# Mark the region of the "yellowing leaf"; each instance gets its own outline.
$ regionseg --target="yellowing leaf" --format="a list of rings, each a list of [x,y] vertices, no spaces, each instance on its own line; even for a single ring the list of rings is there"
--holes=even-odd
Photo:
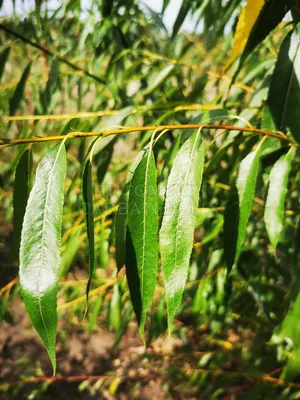
[[[239,18],[235,34],[234,43],[232,51],[228,61],[225,65],[224,70],[226,70],[239,55],[242,51],[246,45],[249,35],[264,4],[264,0],[248,0],[247,4],[243,9]]]

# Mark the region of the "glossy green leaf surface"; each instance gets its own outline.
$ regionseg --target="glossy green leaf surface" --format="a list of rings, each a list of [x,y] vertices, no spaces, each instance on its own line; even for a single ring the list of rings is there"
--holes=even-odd
[[[24,217],[30,189],[29,186],[30,175],[32,167],[32,153],[30,149],[26,149],[22,155],[17,166],[15,176],[14,193],[13,197],[14,217],[14,233],[13,254],[14,258],[18,256],[21,238],[21,234],[23,221]]]
[[[289,128],[296,141],[300,143],[300,83],[300,22],[295,27],[286,37],[281,45],[276,65],[272,77],[267,100],[264,111],[264,119],[272,118],[274,129],[283,131]]]
[[[275,164],[272,169],[270,174],[268,194],[265,207],[264,218],[269,238],[273,248],[275,251],[283,227],[283,223],[285,199],[287,191],[289,173],[291,168],[291,164],[295,154],[295,150],[293,147],[287,154],[282,156]]]
[[[158,199],[156,181],[156,169],[154,157],[152,152],[149,148],[144,154],[142,159],[134,171],[131,182],[128,205],[128,226],[135,255],[139,283],[133,290],[139,292],[141,301],[140,312],[137,317],[142,338],[144,337],[144,326],[146,317],[146,313],[151,304],[156,284],[156,278],[158,263],[158,245],[157,241],[158,233]],[[126,268],[127,278],[131,279],[127,272],[131,267],[130,261],[126,256]]]
[[[116,248],[116,261],[118,272],[125,265],[126,251],[126,237],[128,214],[128,208],[129,194],[131,185],[131,181],[135,170],[141,161],[145,153],[146,148],[140,152],[131,166],[128,172],[126,180],[120,200],[118,210],[116,214],[115,221]]]
[[[12,116],[14,115],[16,111],[19,107],[24,94],[25,87],[30,71],[31,67],[31,63],[29,63],[25,69],[17,86],[15,90],[13,95],[9,101],[9,115]]]
[[[246,229],[251,211],[252,203],[255,191],[256,184],[259,166],[259,156],[258,150],[256,150],[247,155],[241,162],[236,182],[236,188],[232,188],[225,212],[224,227],[224,253],[228,269],[230,271],[232,267],[237,261],[246,236]]]
[[[54,372],[56,368],[56,357],[55,352],[57,317],[56,312],[57,280],[60,264],[60,247],[62,218],[64,195],[64,183],[66,172],[66,154],[64,145],[55,146],[44,156],[37,169],[35,182],[30,194],[24,218],[20,250],[20,280],[22,295],[28,313],[33,325],[37,331],[45,345],[52,363]]]
[[[195,226],[196,210],[199,199],[199,191],[201,186],[205,151],[200,131],[195,133],[183,144],[176,157],[168,179],[164,214],[160,234],[160,248],[166,292],[166,296],[168,312],[168,325],[170,330],[176,312],[180,304],[187,276],[189,264],[193,243],[193,238]]]
[[[83,173],[82,181],[82,185],[83,205],[85,216],[86,226],[88,242],[89,256],[89,277],[86,291],[87,297],[90,289],[90,285],[93,274],[94,269],[95,259],[94,252],[95,254],[94,226],[94,221],[93,198],[92,171],[92,165],[89,159],[88,159],[85,165]]]

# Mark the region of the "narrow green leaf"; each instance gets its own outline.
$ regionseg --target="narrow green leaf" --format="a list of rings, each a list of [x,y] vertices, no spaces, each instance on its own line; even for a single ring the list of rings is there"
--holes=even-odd
[[[226,208],[224,218],[224,254],[229,272],[238,259],[246,236],[246,229],[251,210],[256,184],[259,166],[259,147],[257,150],[250,153],[243,159],[240,165],[236,183],[236,188],[233,186]]]
[[[288,178],[295,152],[295,148],[292,148],[288,153],[280,158],[273,167],[270,174],[268,194],[266,202],[264,216],[267,232],[274,251],[276,250],[277,244],[283,227],[284,207],[288,183]]]
[[[143,94],[145,95],[149,95],[150,94],[160,86],[170,74],[174,68],[175,66],[174,64],[170,64],[158,72],[150,77],[154,79],[149,79],[149,84],[147,88],[144,92]]]
[[[20,281],[23,299],[28,313],[33,325],[37,331],[45,345],[52,363],[54,374],[56,369],[56,356],[55,352],[57,317],[56,312],[57,305],[56,301],[58,288],[57,283],[57,278],[60,265],[60,250],[62,218],[64,195],[64,183],[66,172],[66,156],[65,147],[63,143],[59,146],[54,146],[42,159],[37,169],[35,182],[29,197],[23,224],[20,251]]]
[[[170,330],[176,312],[180,304],[187,276],[189,263],[193,244],[193,238],[195,226],[196,212],[199,199],[199,192],[202,180],[205,151],[200,131],[198,131],[191,136],[182,146],[176,157],[168,179],[164,214],[160,234],[160,248],[166,291],[166,297],[168,312],[168,325]]]
[[[10,51],[10,47],[6,47],[0,54],[0,83],[4,72],[5,66],[9,56]]]
[[[128,205],[128,226],[135,254],[139,285],[131,289],[132,296],[132,289],[139,292],[141,301],[140,309],[140,313],[137,314],[137,318],[141,335],[144,341],[144,326],[146,317],[146,313],[151,304],[156,284],[156,278],[158,263],[158,245],[157,241],[158,229],[158,199],[156,181],[156,169],[155,162],[152,150],[148,149],[144,154],[142,159],[136,168],[132,177]],[[131,268],[131,264],[126,264],[126,273]],[[128,281],[132,275],[127,274]]]
[[[116,214],[115,220],[116,252],[115,256],[118,272],[125,265],[126,251],[126,235],[128,215],[128,205],[129,195],[132,177],[136,168],[141,161],[144,155],[147,147],[141,151],[131,166],[128,173],[122,194],[120,200],[118,210]]]
[[[299,94],[300,88],[300,22],[295,27],[286,37],[281,45],[276,65],[272,77],[267,100],[264,111],[264,120],[269,120],[273,121],[273,126],[275,130],[284,130],[288,127],[295,139],[300,143],[300,98]]]
[[[31,63],[29,63],[25,69],[13,95],[9,101],[9,115],[12,116],[14,115],[16,111],[19,107],[24,94],[25,85],[29,75],[31,67]]]
[[[32,168],[32,153],[30,149],[26,149],[22,155],[16,168],[13,201],[14,214],[13,221],[14,228],[13,251],[13,258],[18,257],[20,245],[21,237],[22,226],[29,194],[30,187],[29,189],[30,176]]]
[[[89,293],[91,281],[93,274],[95,261],[94,252],[94,221],[93,198],[92,173],[92,165],[89,159],[88,159],[85,165],[83,173],[82,182],[83,205],[84,209],[86,225],[88,242],[89,254],[89,277],[87,285],[86,294],[88,300]]]
[[[172,37],[173,38],[178,34],[179,30],[183,23],[191,8],[191,2],[183,0],[182,3],[181,7],[176,18],[175,22],[173,26]]]

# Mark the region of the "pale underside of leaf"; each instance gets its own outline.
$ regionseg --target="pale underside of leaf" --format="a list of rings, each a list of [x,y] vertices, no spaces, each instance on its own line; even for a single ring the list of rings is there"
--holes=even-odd
[[[37,169],[36,180],[29,197],[23,224],[20,251],[20,282],[25,305],[34,326],[41,337],[46,347],[52,363],[54,371],[56,366],[55,348],[56,326],[56,309],[57,279],[60,262],[60,252],[61,226],[63,206],[63,192],[66,169],[66,156],[64,144],[52,148],[41,161]]]

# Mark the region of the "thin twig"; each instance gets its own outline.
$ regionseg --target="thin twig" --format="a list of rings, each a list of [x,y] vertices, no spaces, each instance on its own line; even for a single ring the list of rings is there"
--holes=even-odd
[[[47,49],[16,32],[4,25],[0,23],[0,29],[4,30],[7,33],[12,35],[16,37],[25,43],[37,49],[47,55],[51,57],[56,57],[60,62],[65,64],[67,65],[74,70],[78,71],[82,73],[88,77],[100,83],[105,85],[106,81],[93,74],[92,74],[88,71],[80,67],[61,56]]]
[[[156,132],[160,132],[166,129],[170,130],[198,129],[200,128],[216,130],[235,131],[254,133],[265,136],[274,137],[289,143],[297,147],[300,147],[300,145],[294,142],[284,134],[279,132],[269,131],[252,127],[240,127],[232,125],[202,124],[171,124],[169,125],[165,125],[157,126],[153,125],[145,126],[128,127],[120,129],[112,129],[96,132],[72,132],[68,134],[69,139],[78,138],[84,138],[101,136],[105,137],[111,135],[122,134],[134,132],[144,132],[152,130],[156,130]],[[65,135],[52,135],[54,136],[30,138],[12,139],[13,140],[6,139],[2,139],[2,144],[0,144],[0,149],[7,147],[24,144],[57,141],[61,141],[65,139]]]

